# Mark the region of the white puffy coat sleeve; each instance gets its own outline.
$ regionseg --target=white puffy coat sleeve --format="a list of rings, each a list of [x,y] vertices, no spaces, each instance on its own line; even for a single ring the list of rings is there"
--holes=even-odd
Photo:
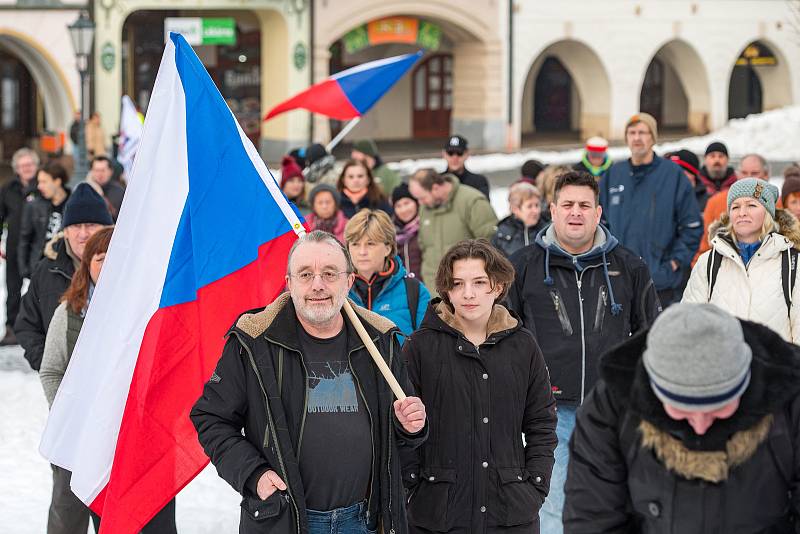
[[[682,302],[697,303],[704,303],[708,302],[708,296],[709,282],[707,276],[707,264],[710,257],[711,251],[707,251],[701,255],[693,268],[687,285],[682,298]]]

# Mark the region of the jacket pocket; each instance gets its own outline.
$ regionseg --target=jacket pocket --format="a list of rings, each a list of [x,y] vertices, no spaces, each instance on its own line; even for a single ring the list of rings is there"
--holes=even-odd
[[[258,532],[275,529],[288,531],[292,529],[292,515],[289,509],[288,495],[280,492],[276,491],[265,500],[256,497],[246,496],[241,503],[241,532]]]
[[[498,479],[497,502],[493,503],[496,510],[495,518],[497,525],[506,526],[522,525],[535,521],[543,501],[541,495],[530,480],[530,476],[528,472],[520,468],[514,467],[510,468],[497,468]]]
[[[593,332],[601,332],[602,330],[604,319],[608,301],[608,289],[603,284],[599,289]]]
[[[408,509],[408,519],[410,524],[426,529],[437,531],[445,531],[451,528],[452,521],[448,521],[449,502],[455,480],[455,469],[429,467],[422,470],[420,474],[420,481],[410,498]]]
[[[553,289],[549,291],[549,293],[553,302],[555,310],[562,328],[563,333],[568,336],[572,335],[573,331],[570,320],[568,315],[562,298],[558,290]]]

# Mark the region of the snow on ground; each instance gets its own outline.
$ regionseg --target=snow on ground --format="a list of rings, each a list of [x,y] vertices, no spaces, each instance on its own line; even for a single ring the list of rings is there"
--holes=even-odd
[[[727,144],[731,158],[738,158],[752,152],[758,153],[771,161],[793,161],[800,160],[800,106],[793,106],[748,116],[742,119],[733,119],[724,127],[707,135],[687,138],[658,145],[654,148],[658,154],[685,148],[702,155],[710,142],[718,140]],[[583,157],[580,149],[561,151],[544,151],[536,150],[513,153],[501,153],[470,156],[469,167],[472,172],[482,173],[520,168],[527,159],[537,159],[547,164],[570,164],[578,161]],[[390,167],[405,175],[409,175],[421,168],[431,167],[439,169],[445,165],[442,158],[429,159],[408,159],[397,162],[389,163]],[[625,146],[609,148],[609,153],[613,160],[617,160],[629,157],[629,150]]]
[[[38,453],[39,442],[46,423],[48,408],[37,373],[31,370],[24,358],[21,347],[0,347],[0,512],[0,531],[4,534],[40,534],[46,531],[46,522],[52,487],[50,464]],[[222,532],[236,532],[238,528],[240,496],[218,476],[210,465],[178,495],[176,513],[178,532],[193,534],[216,534]],[[0,325],[5,324],[5,263],[0,266]]]

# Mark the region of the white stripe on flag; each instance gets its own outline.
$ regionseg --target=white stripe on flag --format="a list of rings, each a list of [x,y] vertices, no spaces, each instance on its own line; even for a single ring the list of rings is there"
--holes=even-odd
[[[112,466],[118,435],[132,377],[146,326],[159,305],[174,239],[188,193],[188,165],[186,135],[185,96],[175,61],[175,46],[169,39],[163,55],[146,120],[133,178],[130,182],[97,288],[71,360],[54,402],[40,446],[40,452],[50,461],[73,472],[71,485],[74,492],[84,503],[90,504],[107,484]]]

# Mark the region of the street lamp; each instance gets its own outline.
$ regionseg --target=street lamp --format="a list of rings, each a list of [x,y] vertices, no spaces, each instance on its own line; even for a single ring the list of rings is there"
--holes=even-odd
[[[76,21],[68,27],[77,62],[77,67],[80,77],[80,115],[77,154],[74,158],[75,162],[75,175],[81,181],[85,180],[88,170],[88,164],[86,154],[85,126],[87,118],[87,110],[85,85],[89,64],[89,57],[92,51],[95,26],[83,10]]]

